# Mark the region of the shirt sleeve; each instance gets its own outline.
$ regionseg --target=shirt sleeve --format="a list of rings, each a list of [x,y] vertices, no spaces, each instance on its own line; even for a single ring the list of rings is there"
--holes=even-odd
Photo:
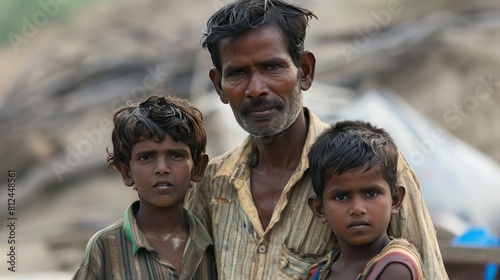
[[[72,278],[72,280],[96,280],[98,279],[96,275],[86,267],[82,266],[79,266]]]
[[[421,255],[423,264],[423,271],[426,279],[448,279],[436,237],[436,232],[425,204],[418,181],[414,172],[407,161],[401,153],[398,160],[398,183],[404,186],[406,190],[406,194],[400,211],[391,218],[389,234],[395,237],[401,237],[405,238],[417,248]]]
[[[184,205],[186,209],[198,218],[198,219],[211,235],[213,231],[212,228],[210,212],[210,208],[211,198],[209,194],[210,183],[212,179],[213,167],[211,169],[209,165],[201,182],[197,183],[191,188],[189,190],[186,196]]]
[[[103,279],[99,276],[101,271],[105,269],[102,264],[103,264],[103,253],[99,244],[100,237],[96,234],[90,239],[81,262],[71,280],[92,280]]]

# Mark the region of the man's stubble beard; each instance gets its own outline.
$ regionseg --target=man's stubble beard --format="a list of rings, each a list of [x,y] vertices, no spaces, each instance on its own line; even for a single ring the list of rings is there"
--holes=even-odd
[[[246,131],[251,135],[255,137],[267,137],[275,135],[280,133],[289,128],[296,120],[299,115],[302,111],[303,104],[302,95],[299,85],[297,87],[294,91],[291,97],[290,102],[290,106],[287,111],[280,114],[278,119],[274,119],[270,127],[264,129],[252,126],[252,123],[248,122],[241,114],[237,114],[233,112],[236,119],[239,125]]]

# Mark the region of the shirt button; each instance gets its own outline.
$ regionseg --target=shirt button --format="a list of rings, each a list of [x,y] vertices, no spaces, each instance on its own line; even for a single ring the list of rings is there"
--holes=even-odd
[[[260,244],[262,245],[259,245],[258,250],[260,253],[265,253],[267,249],[267,248],[264,244]]]
[[[288,261],[285,257],[281,257],[280,259],[280,263],[283,268],[288,266]]]

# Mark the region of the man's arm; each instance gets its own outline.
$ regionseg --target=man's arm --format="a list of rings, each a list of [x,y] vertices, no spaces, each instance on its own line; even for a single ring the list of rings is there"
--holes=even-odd
[[[209,211],[211,199],[210,200],[209,191],[210,183],[212,179],[212,176],[210,176],[210,168],[207,168],[203,179],[201,182],[194,184],[192,188],[190,188],[186,196],[184,205],[187,210],[197,217],[207,230],[213,238],[213,232],[210,215]]]
[[[436,236],[436,232],[423,199],[419,184],[414,172],[402,154],[400,154],[398,161],[398,184],[402,184],[406,189],[406,194],[400,212],[392,217],[391,221],[389,234],[396,237],[403,237],[413,244],[421,254],[423,266],[422,267],[426,279],[442,279],[447,280],[448,278],[442,259]]]

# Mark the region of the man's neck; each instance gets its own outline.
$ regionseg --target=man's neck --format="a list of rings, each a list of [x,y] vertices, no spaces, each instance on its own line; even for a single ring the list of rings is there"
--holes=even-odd
[[[292,125],[281,133],[272,136],[264,137],[254,137],[256,148],[257,163],[254,168],[264,171],[266,170],[270,174],[296,168],[301,158],[308,131],[308,121],[305,116],[305,112],[303,111]]]

